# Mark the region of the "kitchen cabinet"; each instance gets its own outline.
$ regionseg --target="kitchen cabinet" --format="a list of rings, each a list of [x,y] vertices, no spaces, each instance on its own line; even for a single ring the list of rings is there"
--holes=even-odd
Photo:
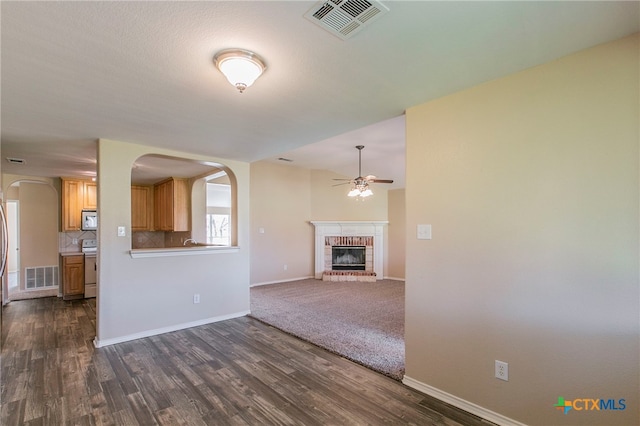
[[[83,207],[83,196],[84,190],[82,181],[76,180],[62,179],[62,231],[76,231],[81,229],[81,211]]]
[[[63,300],[70,300],[84,298],[85,281],[84,260],[84,254],[78,254],[76,255],[68,255],[62,256],[62,270]]]
[[[170,178],[154,185],[154,229],[162,231],[189,231],[189,214],[190,210],[189,206],[190,202],[188,180],[183,178]]]
[[[62,178],[62,194],[61,198],[62,212],[62,232],[81,230],[81,213],[82,209],[91,210],[97,209],[97,186],[95,182],[80,179],[68,178]]]
[[[92,181],[83,181],[83,209],[90,210],[97,210],[97,184]]]
[[[149,186],[133,185],[131,188],[131,227],[132,231],[151,231],[153,228],[153,187]]]

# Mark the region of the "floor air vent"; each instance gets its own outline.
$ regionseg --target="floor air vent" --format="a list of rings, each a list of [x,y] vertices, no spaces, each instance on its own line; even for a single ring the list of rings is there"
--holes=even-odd
[[[329,0],[317,4],[303,16],[309,20],[315,23],[331,33],[344,40],[348,39],[372,22],[389,11],[387,7],[374,0]]]
[[[42,267],[29,267],[25,268],[25,287],[27,290],[52,288],[58,286],[58,266],[46,266]]]

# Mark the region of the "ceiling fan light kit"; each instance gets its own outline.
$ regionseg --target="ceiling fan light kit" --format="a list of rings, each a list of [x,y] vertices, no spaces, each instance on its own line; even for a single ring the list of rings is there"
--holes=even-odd
[[[265,62],[256,53],[242,49],[227,49],[219,52],[215,55],[213,59],[216,66],[232,85],[238,89],[240,93],[253,84],[257,79],[266,69]]]
[[[362,177],[361,166],[361,153],[364,146],[358,144],[355,148],[359,150],[359,158],[358,177],[354,179],[333,179],[336,180],[347,180],[342,184],[351,183],[351,189],[347,195],[348,197],[365,198],[374,194],[369,187],[369,183],[393,183],[393,180],[385,179],[377,179],[374,175],[369,175],[365,177]],[[341,183],[336,185],[342,185]]]
[[[363,183],[365,184],[354,184],[352,188],[348,194],[346,194],[350,197],[360,197],[365,198],[373,194],[367,183]]]

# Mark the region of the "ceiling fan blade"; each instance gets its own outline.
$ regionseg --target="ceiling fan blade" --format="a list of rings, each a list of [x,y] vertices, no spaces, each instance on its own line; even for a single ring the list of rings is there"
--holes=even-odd
[[[393,180],[385,179],[371,179],[373,180],[369,180],[369,182],[380,183],[389,183],[389,184],[394,182]]]
[[[333,187],[338,186],[345,185],[350,183],[352,182],[348,181],[346,182],[338,183],[331,186],[335,186]]]
[[[334,178],[331,180],[340,181],[351,181],[354,179],[340,178]]]

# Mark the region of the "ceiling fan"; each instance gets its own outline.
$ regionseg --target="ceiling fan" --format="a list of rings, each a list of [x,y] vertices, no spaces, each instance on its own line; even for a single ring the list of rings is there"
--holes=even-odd
[[[352,186],[350,191],[348,194],[349,197],[367,197],[374,194],[369,187],[369,183],[393,183],[393,180],[385,179],[378,179],[376,176],[370,175],[363,177],[361,170],[361,153],[364,146],[362,145],[358,145],[354,147],[359,150],[359,158],[358,177],[351,179],[333,179],[340,181],[346,181],[333,186],[336,186],[350,183]]]

